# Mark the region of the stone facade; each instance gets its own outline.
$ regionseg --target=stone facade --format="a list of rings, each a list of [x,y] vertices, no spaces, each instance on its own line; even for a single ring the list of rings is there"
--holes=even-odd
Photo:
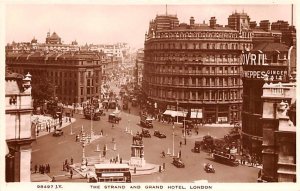
[[[263,166],[261,180],[269,182],[296,182],[296,125],[295,121],[291,121],[287,113],[291,104],[295,104],[296,98],[296,83],[281,84],[280,82],[275,84],[266,82],[263,87],[263,94],[262,98],[263,102],[262,125],[263,136],[262,153],[262,158]]]
[[[32,74],[33,78],[41,76],[49,78],[55,87],[55,91],[53,96],[58,97],[64,104],[81,103],[93,97],[97,97],[100,98],[101,93],[102,75],[102,64],[107,61],[104,54],[90,52],[64,53],[51,53],[49,54],[37,51],[33,53],[10,53],[6,54],[6,67],[12,71],[23,74],[29,72]]]
[[[35,139],[35,130],[31,123],[32,104],[31,91],[31,75],[26,75],[25,78],[22,75],[15,73],[6,72],[5,81],[5,102],[6,134],[6,141],[8,149],[8,153],[6,153],[6,177],[6,182],[30,182],[31,170],[30,171],[31,151],[31,144]]]

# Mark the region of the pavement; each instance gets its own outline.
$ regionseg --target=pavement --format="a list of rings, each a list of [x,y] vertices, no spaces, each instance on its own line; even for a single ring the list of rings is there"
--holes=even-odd
[[[66,118],[67,117],[63,117],[62,120],[63,121],[61,129],[62,128],[69,126],[69,125],[74,123],[76,122],[76,118],[71,118],[71,121],[73,122],[66,122]],[[38,134],[37,138],[40,137],[47,135],[55,131],[54,130],[52,127],[49,133],[49,131],[46,131],[46,129],[41,129],[43,130],[39,131],[39,136]],[[52,119],[51,117],[43,116],[43,118],[47,118]],[[67,118],[68,120],[69,118],[69,117]]]
[[[52,181],[52,177],[51,179],[48,174],[35,173],[31,173],[31,182],[48,182]],[[43,129],[39,132],[39,136],[37,136],[37,139],[39,139],[39,138],[52,133],[53,131],[54,133],[54,129],[51,129],[50,132],[45,129]],[[76,122],[76,120],[75,118],[71,118],[71,123],[69,122],[64,122],[66,121],[66,117],[63,117],[63,121],[61,129],[62,128],[69,126],[72,123],[72,124]],[[52,119],[51,117],[40,115],[39,118],[45,120]]]
[[[31,176],[31,182],[49,182],[53,179],[49,177],[48,174],[34,173],[32,173]]]

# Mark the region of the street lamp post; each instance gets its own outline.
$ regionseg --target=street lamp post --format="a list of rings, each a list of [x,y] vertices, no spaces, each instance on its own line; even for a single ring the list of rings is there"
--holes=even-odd
[[[81,141],[83,150],[82,151],[82,162],[84,162],[85,158],[85,148],[86,144],[85,146],[86,142],[86,139],[85,134],[83,131],[82,134]]]
[[[172,130],[173,128],[172,135],[173,140],[172,138],[173,142],[172,153],[172,156],[175,156],[175,152],[174,148],[175,150],[174,145],[174,122],[173,125],[173,127]]]
[[[184,135],[183,133],[184,139],[186,137],[186,133],[185,122],[185,114],[183,110],[183,115],[184,119],[183,123],[184,129]]]
[[[93,118],[94,112],[93,114],[94,110],[94,108],[91,104],[91,111],[90,109],[91,117],[91,134],[90,132],[91,136],[91,140],[93,136]]]
[[[177,109],[177,125],[178,123],[178,101],[176,101]]]
[[[72,117],[70,123],[71,121],[71,130],[70,135],[73,135],[72,126]]]

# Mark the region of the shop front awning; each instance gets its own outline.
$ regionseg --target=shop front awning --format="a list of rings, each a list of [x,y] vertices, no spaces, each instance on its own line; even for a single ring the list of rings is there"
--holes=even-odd
[[[178,117],[176,116],[181,117],[186,117],[188,112],[179,111],[167,110],[162,114],[166,115],[170,115],[172,117]]]
[[[173,113],[173,111],[171,110],[167,110],[162,114],[166,115],[170,115],[170,117]]]
[[[190,118],[193,119],[199,119],[203,118],[203,116],[202,109],[198,109],[200,110],[192,110],[191,113]]]

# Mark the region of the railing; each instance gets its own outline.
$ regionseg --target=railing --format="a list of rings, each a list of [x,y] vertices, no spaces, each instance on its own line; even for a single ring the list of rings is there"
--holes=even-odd
[[[295,97],[296,93],[296,84],[283,84],[279,83],[277,84],[265,84],[263,87],[263,97],[280,97],[284,98],[289,97]]]
[[[164,83],[157,83],[149,82],[149,85],[156,86],[166,87],[181,88],[191,88],[208,89],[227,89],[236,88],[238,89],[244,87],[241,85],[225,85],[227,86],[216,85],[212,86],[212,85],[190,84],[180,84]]]

